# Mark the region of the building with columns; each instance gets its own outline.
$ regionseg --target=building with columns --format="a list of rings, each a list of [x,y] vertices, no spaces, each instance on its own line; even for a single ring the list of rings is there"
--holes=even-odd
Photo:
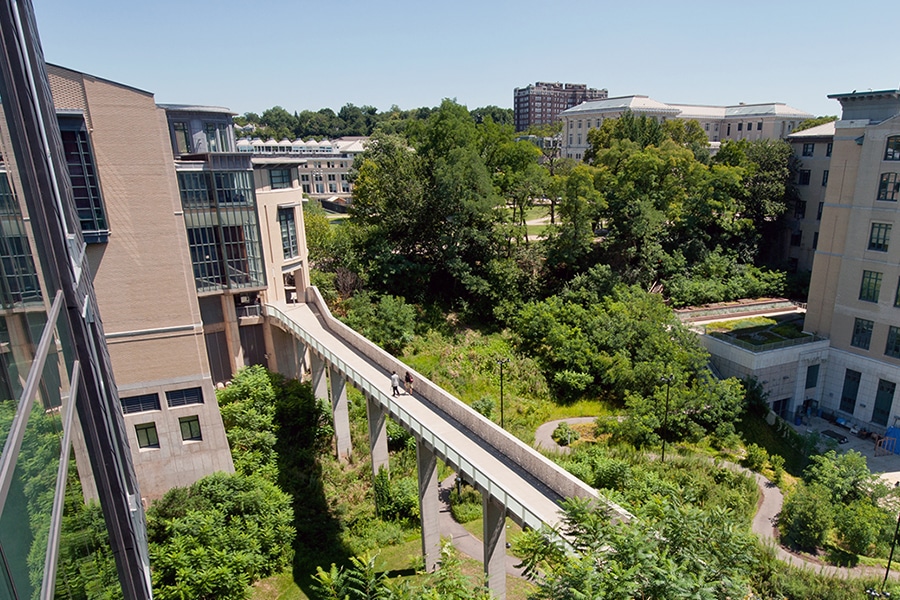
[[[713,148],[723,141],[732,140],[785,139],[799,123],[815,116],[782,103],[741,104],[725,106],[674,104],[661,102],[642,95],[632,95],[585,102],[559,113],[563,123],[562,136],[562,156],[580,160],[589,146],[587,136],[589,129],[599,128],[604,120],[621,117],[627,110],[638,116],[646,116],[661,121],[672,119],[696,120],[704,130]]]

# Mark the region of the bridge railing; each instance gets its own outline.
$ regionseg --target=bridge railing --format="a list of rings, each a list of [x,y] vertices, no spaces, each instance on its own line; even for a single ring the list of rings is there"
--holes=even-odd
[[[415,391],[472,433],[496,449],[560,497],[565,498],[573,497],[603,500],[618,519],[629,520],[634,517],[623,508],[599,496],[595,490],[469,407],[374,344],[332,316],[316,287],[309,287],[306,291],[306,301],[320,314],[327,329],[388,373],[395,371],[402,374],[407,369],[418,379]],[[505,490],[501,491],[488,475],[479,472],[476,466],[472,465],[472,474],[477,485],[492,493],[510,509],[522,504]],[[354,385],[365,386],[365,390],[387,406],[390,412],[399,418],[402,407],[383,391],[369,382],[364,383],[354,380]],[[452,465],[463,467],[463,461],[470,463],[451,447],[443,457]],[[434,446],[440,454],[444,454],[444,444],[438,439]],[[384,388],[389,384],[386,375]],[[427,443],[432,443],[423,436]]]
[[[512,518],[521,524],[536,528],[547,522],[547,518],[542,518],[527,507],[514,496],[491,479],[477,464],[449,445],[440,437],[379,387],[371,382],[280,310],[272,305],[266,305],[266,313],[268,317],[276,319],[280,324],[306,343],[328,363],[336,369],[363,393],[374,398],[387,409],[391,416],[410,432],[434,450],[439,457],[478,487],[485,490],[503,504]]]

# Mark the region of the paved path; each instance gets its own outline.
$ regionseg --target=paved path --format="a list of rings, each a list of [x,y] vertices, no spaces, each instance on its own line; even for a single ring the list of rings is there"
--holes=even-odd
[[[439,527],[442,537],[449,537],[456,548],[465,555],[482,562],[484,558],[483,551],[484,551],[483,542],[475,537],[461,524],[454,519],[450,510],[450,492],[454,484],[456,475],[448,476],[444,481],[439,483],[440,512],[439,517]],[[523,570],[515,566],[521,561],[517,558],[506,554],[506,574],[524,579]]]
[[[751,526],[753,532],[765,543],[774,548],[778,558],[794,567],[811,569],[822,574],[842,578],[870,576],[883,577],[884,568],[861,566],[850,568],[827,565],[806,556],[790,552],[783,546],[778,543],[778,534],[776,526],[776,520],[782,509],[784,497],[780,489],[772,482],[762,475],[751,471],[737,464],[724,462],[727,467],[755,478],[760,494],[760,499]],[[559,446],[551,437],[552,433],[561,422],[566,422],[571,425],[593,421],[597,417],[578,417],[552,421],[542,424],[535,433],[535,446],[540,449],[567,453],[571,451],[570,447]],[[891,570],[891,579],[900,578],[900,572]]]

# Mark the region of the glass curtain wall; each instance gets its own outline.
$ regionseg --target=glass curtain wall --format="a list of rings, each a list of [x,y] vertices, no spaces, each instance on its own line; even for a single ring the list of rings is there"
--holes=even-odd
[[[0,598],[53,599],[64,496],[73,443],[76,437],[87,455],[79,458],[79,470],[90,473],[97,488],[124,598],[151,598],[144,519],[124,431],[123,422],[84,253],[85,243],[80,228],[58,125],[49,89],[30,1],[0,2],[0,216],[0,465]]]

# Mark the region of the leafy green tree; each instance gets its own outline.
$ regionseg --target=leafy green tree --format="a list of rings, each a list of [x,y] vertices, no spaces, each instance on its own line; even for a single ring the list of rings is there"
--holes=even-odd
[[[838,117],[835,115],[831,115],[827,116],[821,116],[807,119],[799,123],[792,132],[795,133],[831,122],[837,121]]]
[[[814,549],[822,545],[832,527],[834,518],[834,509],[831,499],[831,492],[819,483],[808,485],[799,485],[786,497],[779,519],[779,527],[784,538],[791,544],[804,549]]]
[[[560,224],[552,229],[548,237],[548,262],[551,269],[570,276],[579,270],[584,260],[591,250],[594,225],[597,221],[599,215],[606,207],[603,196],[594,186],[594,169],[585,165],[579,165],[566,177],[563,198],[559,207]]]
[[[399,355],[407,344],[413,340],[416,316],[415,308],[404,301],[401,297],[387,295],[381,296],[375,303],[372,293],[361,292],[346,302],[347,313],[345,319],[348,325],[392,354]]]
[[[839,537],[849,551],[858,554],[869,554],[872,547],[880,541],[881,534],[885,529],[890,531],[893,524],[892,515],[882,508],[875,505],[868,499],[860,499],[852,502],[838,509],[835,524]]]
[[[150,545],[154,595],[162,600],[189,598],[218,600],[247,598],[248,584],[255,580],[281,571],[290,564],[293,554],[291,547],[294,535],[291,499],[272,483],[258,477],[219,473],[203,478],[189,488],[174,488],[148,510],[148,537]]]
[[[833,504],[846,504],[859,499],[870,496],[878,486],[884,486],[870,471],[867,466],[866,457],[857,451],[851,450],[845,453],[838,453],[833,449],[823,454],[810,456],[810,464],[804,472],[804,480],[811,485],[819,485],[831,491],[831,496]]]
[[[255,474],[274,482],[277,478],[277,463],[275,449],[276,438],[274,419],[276,407],[276,391],[266,369],[258,364],[242,368],[236,373],[228,386],[217,391],[217,396],[236,471],[248,475]]]

